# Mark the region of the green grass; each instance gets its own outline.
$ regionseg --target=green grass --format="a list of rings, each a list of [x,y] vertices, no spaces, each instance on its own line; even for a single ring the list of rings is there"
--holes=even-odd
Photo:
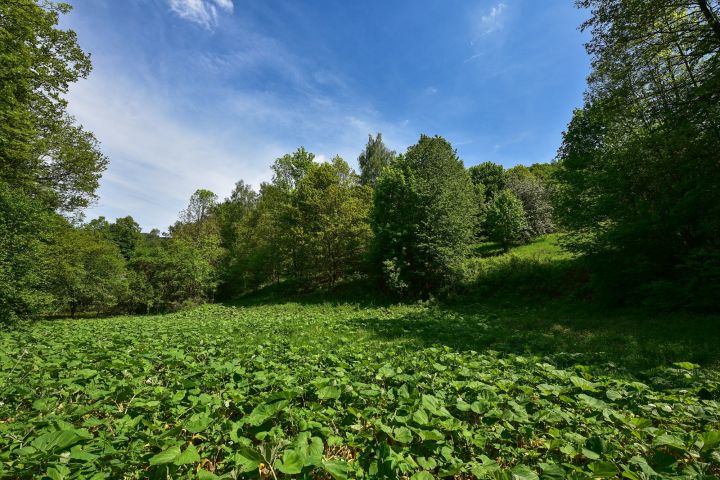
[[[508,252],[504,252],[502,248],[499,244],[492,242],[485,242],[477,244],[473,247],[473,252],[476,257],[487,258],[501,256],[514,256],[525,259],[543,257],[541,258],[563,259],[572,257],[570,254],[562,249],[560,244],[561,234],[554,233],[545,235],[537,238],[528,244],[520,245],[513,248]]]
[[[543,478],[719,478],[720,462],[720,316],[607,309],[580,301],[583,283],[574,258],[561,250],[555,234],[504,253],[489,243],[477,247],[478,258],[468,260],[466,285],[440,303],[399,304],[357,281],[330,291],[294,296],[292,301],[278,302],[279,296],[293,296],[282,284],[241,299],[234,305],[209,305],[169,315],[43,321],[19,325],[0,333],[0,478],[364,478],[488,478],[521,480]]]
[[[471,305],[373,305],[370,297],[355,303],[326,302],[316,294],[292,303],[270,303],[256,296],[236,305],[212,305],[164,316],[43,321],[0,333],[0,477],[5,478],[221,478],[437,478],[584,478],[624,475],[628,478],[695,478],[720,474],[720,363],[718,318],[683,315],[652,316],[638,311],[604,312],[568,302],[531,307],[494,302]]]

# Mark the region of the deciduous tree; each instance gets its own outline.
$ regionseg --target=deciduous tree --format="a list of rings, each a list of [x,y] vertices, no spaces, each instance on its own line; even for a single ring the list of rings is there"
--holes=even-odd
[[[474,233],[478,207],[476,194],[471,179],[450,143],[438,136],[430,137],[422,135],[417,144],[412,146],[386,169],[380,177],[376,186],[372,218],[372,226],[376,236],[375,253],[378,264],[384,268],[386,281],[392,280],[396,287],[407,288],[411,294],[420,296],[451,284],[454,280],[462,260],[466,255]]]

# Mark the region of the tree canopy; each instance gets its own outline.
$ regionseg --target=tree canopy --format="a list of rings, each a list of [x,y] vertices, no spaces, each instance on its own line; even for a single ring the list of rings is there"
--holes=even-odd
[[[387,148],[383,142],[381,133],[378,133],[373,139],[372,135],[368,135],[368,141],[363,151],[358,158],[358,163],[360,167],[360,182],[364,185],[374,186],[383,169],[391,163],[396,156],[395,152]]]
[[[460,262],[466,255],[475,231],[476,214],[478,209],[476,193],[469,176],[457,154],[448,141],[439,136],[431,137],[423,135],[420,140],[384,170],[376,185],[373,209],[372,224],[375,235],[375,250],[377,258],[384,269],[385,280],[392,288],[409,290],[414,296],[434,291],[452,283],[457,274]]]

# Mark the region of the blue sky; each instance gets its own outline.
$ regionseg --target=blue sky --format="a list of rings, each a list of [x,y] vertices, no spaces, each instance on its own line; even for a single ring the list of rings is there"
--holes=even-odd
[[[75,29],[82,47],[92,55],[94,70],[90,77],[73,86],[69,96],[70,110],[82,124],[97,135],[111,163],[102,180],[97,204],[86,212],[88,217],[103,215],[111,219],[130,214],[147,230],[171,225],[195,188],[209,188],[224,198],[240,178],[256,186],[270,178],[269,167],[275,158],[302,145],[326,160],[338,153],[354,166],[369,133],[382,132],[388,146],[402,152],[423,133],[444,135],[454,146],[467,166],[490,160],[507,166],[552,161],[573,108],[580,107],[589,63],[583,48],[584,36],[577,28],[587,14],[574,8],[572,0],[407,0],[357,2],[320,0],[71,0],[75,10],[63,19],[63,26]]]

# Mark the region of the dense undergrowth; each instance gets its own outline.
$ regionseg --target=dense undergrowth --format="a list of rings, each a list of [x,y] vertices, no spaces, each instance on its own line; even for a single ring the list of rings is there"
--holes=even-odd
[[[4,478],[402,478],[612,478],[716,478],[720,472],[720,353],[716,348],[719,319],[683,315],[649,315],[636,312],[604,312],[570,302],[535,307],[512,305],[502,299],[481,305],[374,304],[369,297],[355,302],[326,302],[322,296],[309,296],[292,303],[272,303],[260,296],[233,305],[211,305],[163,316],[43,321],[0,333],[0,476]]]

